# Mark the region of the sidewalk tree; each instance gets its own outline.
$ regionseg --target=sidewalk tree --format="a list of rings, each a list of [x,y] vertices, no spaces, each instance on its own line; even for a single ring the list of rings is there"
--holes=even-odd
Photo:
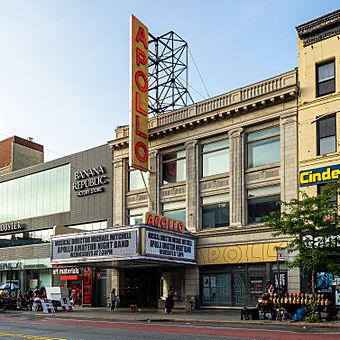
[[[315,283],[316,273],[320,271],[324,272],[328,271],[334,274],[340,274],[340,263],[337,263],[334,257],[340,254],[340,229],[339,224],[340,218],[338,209],[335,198],[338,194],[340,187],[340,183],[331,183],[324,188],[318,196],[309,196],[303,191],[300,199],[294,199],[288,202],[280,202],[281,209],[270,214],[266,219],[266,225],[271,228],[275,236],[282,235],[293,236],[292,240],[288,242],[287,252],[294,254],[292,260],[288,262],[288,266],[292,268],[300,268],[302,274],[311,276],[311,289],[314,296],[315,292]]]

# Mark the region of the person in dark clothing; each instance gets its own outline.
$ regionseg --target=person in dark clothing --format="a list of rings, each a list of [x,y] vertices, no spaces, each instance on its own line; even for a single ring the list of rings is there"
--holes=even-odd
[[[113,288],[111,292],[111,311],[115,311],[114,310],[116,306],[117,295],[116,294],[115,288]]]
[[[174,307],[174,291],[171,285],[168,292],[168,297],[166,298],[165,305],[165,312],[167,313],[171,313],[171,312]]]

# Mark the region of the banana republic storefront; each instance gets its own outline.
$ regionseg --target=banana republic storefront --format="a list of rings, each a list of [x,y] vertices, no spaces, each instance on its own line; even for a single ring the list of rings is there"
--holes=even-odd
[[[133,303],[142,306],[149,306],[162,308],[170,285],[174,289],[178,307],[184,306],[188,288],[185,284],[186,273],[196,266],[195,251],[195,239],[188,233],[184,233],[182,227],[163,219],[162,225],[156,226],[145,225],[125,226],[93,232],[86,232],[52,237],[51,245],[51,261],[53,266],[82,266],[96,271],[100,269],[112,269],[113,276],[117,276],[117,287],[113,284],[121,299],[121,306],[128,306]],[[88,295],[87,300],[92,301],[91,296],[95,293],[89,280],[89,285],[83,289],[84,295]],[[156,222],[160,222],[162,218],[156,217]]]

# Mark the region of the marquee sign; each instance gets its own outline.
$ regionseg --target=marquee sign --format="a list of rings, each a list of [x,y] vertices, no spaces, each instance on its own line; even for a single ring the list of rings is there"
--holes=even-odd
[[[326,183],[339,180],[340,174],[340,164],[336,164],[338,165],[335,165],[307,170],[300,171],[300,187],[309,186]]]
[[[132,229],[130,230],[119,230],[121,231],[114,230],[107,232],[96,233],[75,235],[55,238],[51,240],[52,257],[52,261],[65,260],[72,260],[87,259],[92,260],[116,256],[129,256],[137,253],[137,229]]]
[[[168,233],[153,231],[146,230],[146,241],[145,247],[147,255],[155,255],[168,258],[169,259],[174,258],[178,259],[193,260],[195,259],[195,240],[181,236],[179,236]]]
[[[143,171],[148,171],[148,28],[133,15],[131,17],[131,96],[130,103],[131,107],[130,118],[130,128],[129,135],[130,141],[129,145],[130,159],[130,166]]]

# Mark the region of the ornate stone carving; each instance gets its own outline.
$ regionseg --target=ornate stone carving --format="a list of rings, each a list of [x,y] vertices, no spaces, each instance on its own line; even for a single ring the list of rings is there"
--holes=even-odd
[[[230,130],[228,134],[229,138],[239,138],[241,135],[243,131],[243,128],[236,128],[238,129]]]
[[[149,152],[149,158],[150,160],[156,158],[159,152],[158,150],[153,150]]]
[[[196,140],[192,140],[185,143],[185,148],[187,149],[191,149],[195,148],[196,144],[197,146],[198,141]]]

